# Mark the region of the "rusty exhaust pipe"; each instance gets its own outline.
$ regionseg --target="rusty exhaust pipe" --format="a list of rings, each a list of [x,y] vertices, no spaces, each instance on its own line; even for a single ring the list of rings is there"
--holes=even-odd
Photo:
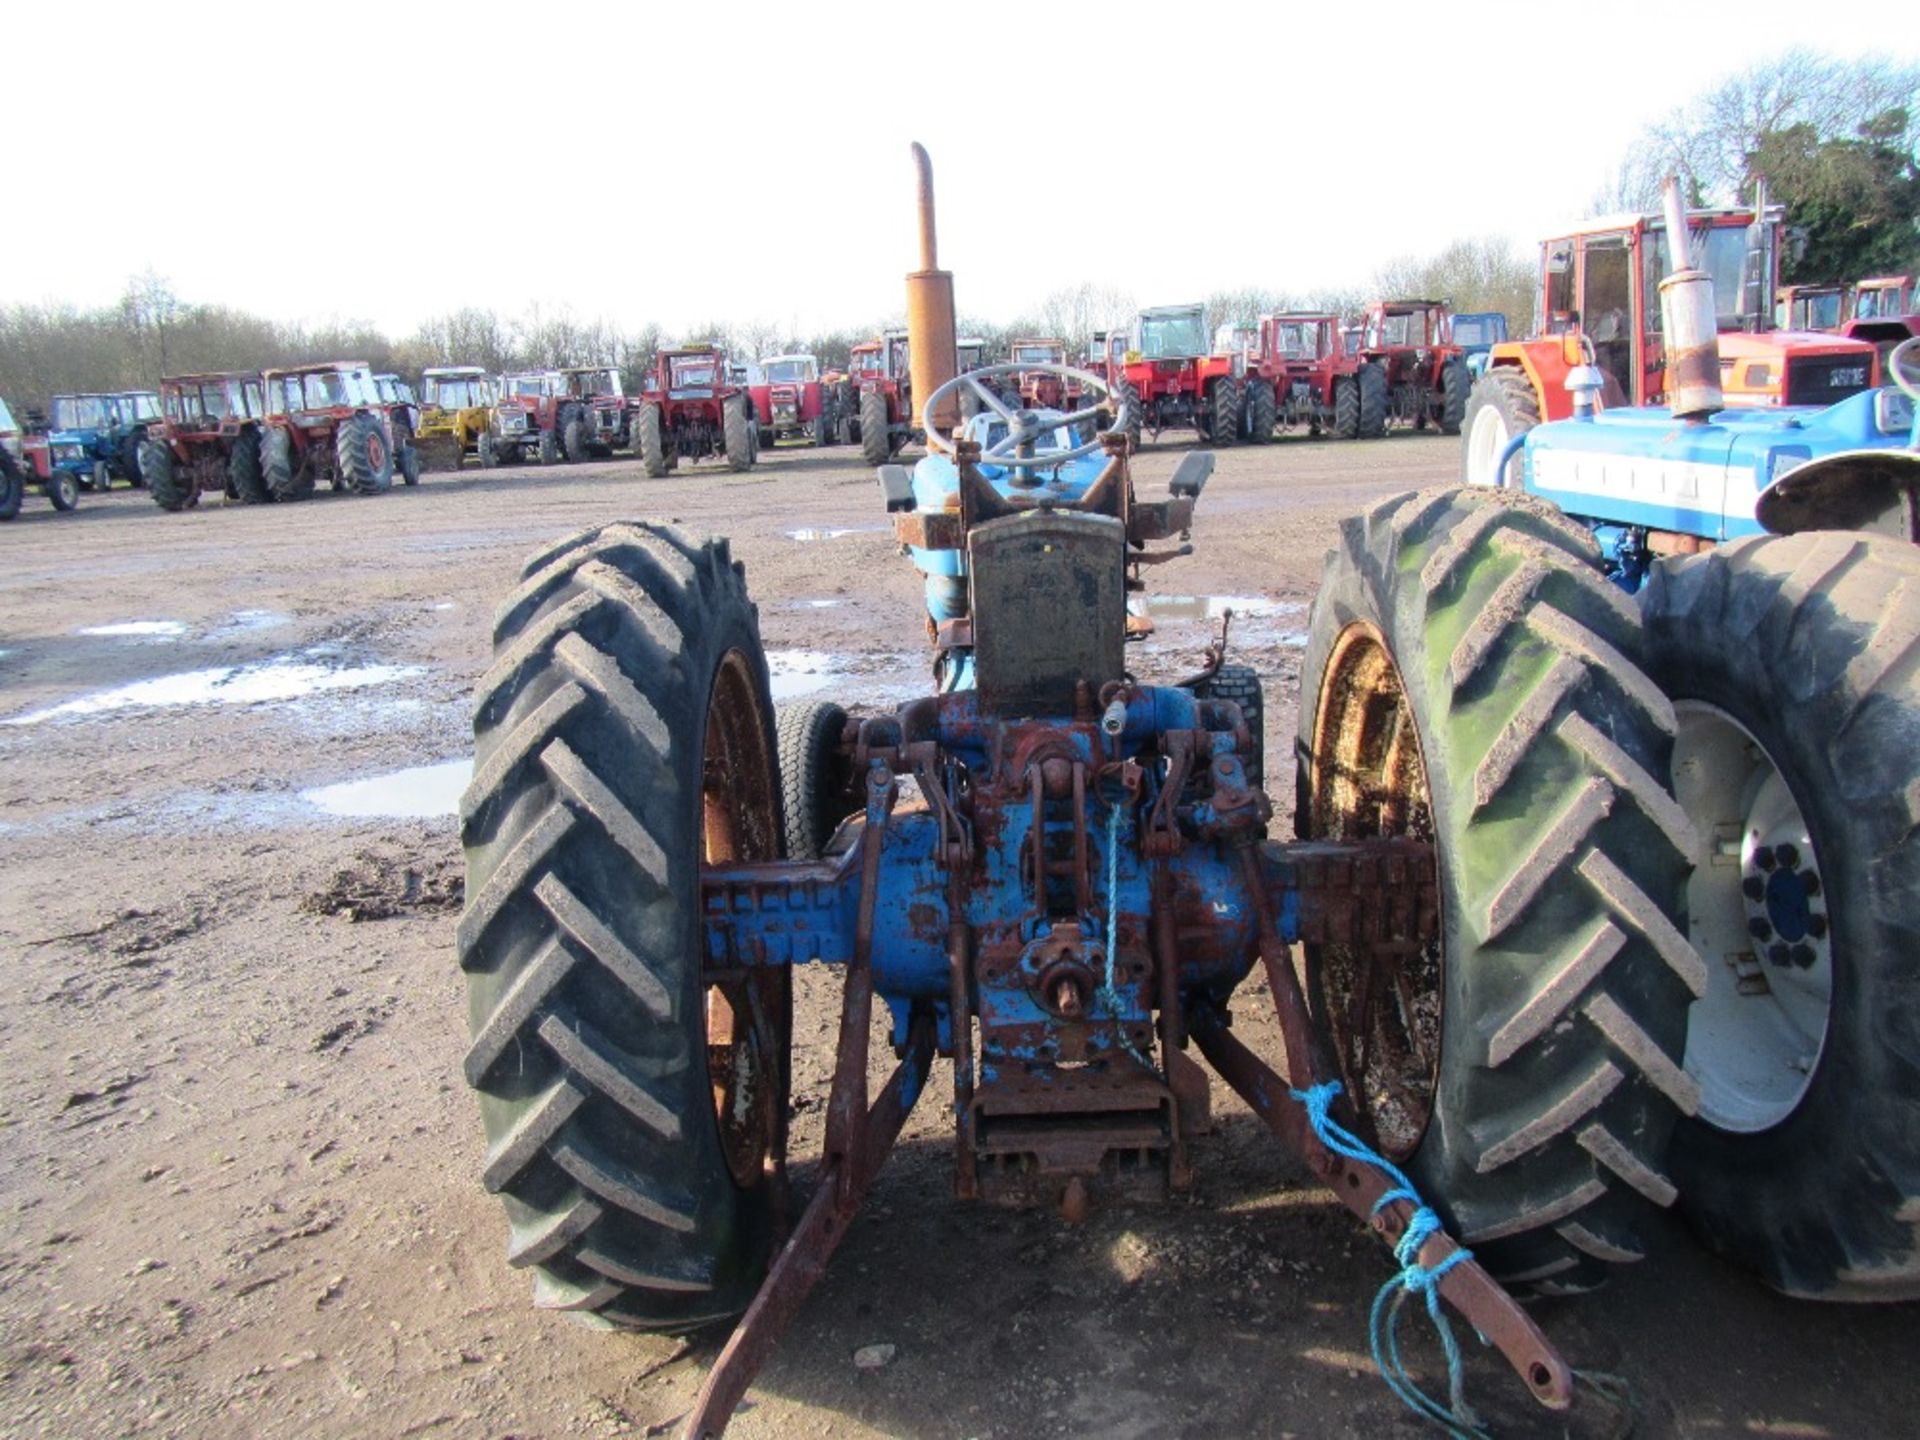
[[[1666,385],[1668,405],[1676,418],[1702,422],[1725,407],[1721,386],[1715,298],[1710,274],[1693,266],[1685,211],[1678,176],[1669,175],[1664,186],[1664,203],[1671,271],[1659,284],[1667,362]]]
[[[911,147],[917,170],[920,268],[906,277],[910,380],[914,411],[912,421],[924,429],[930,421],[924,412],[924,399],[957,374],[957,327],[952,275],[938,268],[931,157],[917,141]],[[958,404],[951,396],[931,422],[950,432],[957,420]]]

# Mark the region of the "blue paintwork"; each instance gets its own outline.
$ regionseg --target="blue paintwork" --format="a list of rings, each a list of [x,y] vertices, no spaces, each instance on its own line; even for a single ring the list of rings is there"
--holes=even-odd
[[[1755,509],[1767,487],[1811,460],[1862,450],[1898,450],[1914,444],[1910,418],[1901,423],[1904,396],[1889,403],[1870,390],[1825,407],[1759,407],[1726,410],[1704,422],[1683,422],[1661,407],[1629,407],[1537,426],[1524,436],[1525,488],[1593,526],[1621,584],[1636,589],[1650,558],[1644,547],[1644,531],[1660,529],[1722,542],[1765,532]]]
[[[1508,337],[1507,316],[1501,312],[1469,312],[1454,315],[1452,322],[1454,339],[1459,346],[1466,360],[1470,374],[1477,378],[1487,368],[1493,344],[1505,341]],[[1463,326],[1470,327],[1479,322],[1485,322],[1494,333],[1489,341],[1466,344],[1461,338]]]
[[[946,951],[947,873],[937,859],[938,822],[930,812],[915,809],[896,813],[887,823],[879,870],[871,964],[875,987],[893,1011],[896,1041],[903,1042],[914,1002],[933,1007],[945,1027],[949,977]],[[707,921],[703,929],[709,965],[847,963],[854,957],[861,867],[853,862],[814,890],[805,906],[783,900]],[[1227,846],[1191,843],[1164,862],[1177,895],[1200,896],[1215,932],[1206,957],[1183,955],[1183,984],[1229,988],[1245,975],[1257,955],[1258,920],[1237,858]],[[982,948],[1014,941],[1025,947],[1042,937],[1045,912],[1020,870],[1034,818],[1028,806],[1010,806],[995,834],[977,836],[980,847],[965,894],[965,920]],[[1154,799],[1151,768],[1146,793],[1123,817],[1116,857],[1113,914],[1107,914],[1108,829],[1117,792],[1087,795],[1086,820],[1096,883],[1093,913],[1079,917],[1083,930],[1097,941],[1110,922],[1134,947],[1146,946],[1152,867],[1139,850],[1137,826]],[[1155,750],[1165,731],[1196,729],[1202,716],[1192,691],[1144,687],[1129,706],[1121,734],[1108,738],[1086,725],[1060,725],[1059,738],[1089,767]],[[943,701],[934,740],[979,777],[992,773],[995,728],[967,692]],[[1035,975],[1022,975],[980,990],[980,1013],[989,1030],[1007,1024],[1048,1025],[1049,1017],[1034,996]],[[1098,998],[1087,1011],[1097,1033],[1090,1059],[1113,1038],[1098,1022],[1150,1025],[1155,1001],[1146,975],[1116,983],[1117,1011]],[[1289,941],[1298,937],[1298,899],[1288,892],[1278,908],[1278,922]],[[1213,754],[1233,754],[1231,732],[1213,733]],[[1046,823],[1064,834],[1071,822],[1053,808]],[[1212,818],[1201,804],[1192,819],[1201,828]],[[1020,1054],[1004,1057],[1029,1062],[1047,1057]]]

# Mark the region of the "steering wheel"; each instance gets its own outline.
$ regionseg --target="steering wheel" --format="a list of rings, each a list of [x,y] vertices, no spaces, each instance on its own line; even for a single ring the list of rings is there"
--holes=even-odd
[[[1886,367],[1888,378],[1911,399],[1920,405],[1920,336],[1915,336],[1900,343],[1888,356]]]
[[[937,388],[925,401],[921,413],[929,417],[937,413],[939,400],[965,384],[1007,424],[1007,435],[982,451],[979,462],[1005,468],[1031,470],[1051,468],[1094,452],[1105,435],[1125,430],[1128,412],[1124,397],[1110,425],[1090,440],[1070,449],[1033,450],[1033,442],[1048,432],[1096,417],[1101,406],[1088,406],[1055,419],[1042,419],[1038,411],[1011,408],[983,380],[995,375],[1050,374],[1096,389],[1102,401],[1113,398],[1114,388],[1095,374],[1064,365],[1027,363],[986,366],[957,375]],[[952,455],[958,428],[952,436],[943,435],[929,418],[926,427],[927,445],[933,453]]]

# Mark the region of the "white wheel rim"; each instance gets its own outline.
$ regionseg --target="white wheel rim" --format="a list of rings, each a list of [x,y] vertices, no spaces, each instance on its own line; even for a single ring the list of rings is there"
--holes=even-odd
[[[1494,473],[1501,453],[1509,438],[1506,422],[1496,406],[1486,403],[1475,415],[1467,438],[1467,481],[1472,485],[1494,486],[1502,482]]]
[[[1720,1130],[1752,1134],[1783,1123],[1801,1103],[1818,1069],[1830,1018],[1834,971],[1823,874],[1803,815],[1774,761],[1748,731],[1724,712],[1702,702],[1679,702],[1673,767],[1678,803],[1700,824],[1708,850],[1688,886],[1689,936],[1707,964],[1707,993],[1691,1008],[1684,1066],[1701,1086],[1700,1117]]]

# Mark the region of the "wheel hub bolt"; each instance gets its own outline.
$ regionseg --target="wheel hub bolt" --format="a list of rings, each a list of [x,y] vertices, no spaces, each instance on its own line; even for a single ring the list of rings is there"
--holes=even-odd
[[[1754,851],[1751,857],[1751,863],[1757,868],[1763,871],[1772,871],[1775,867],[1776,862],[1773,850],[1768,847],[1760,847]]]
[[[1774,853],[1777,863],[1785,869],[1792,870],[1798,867],[1799,856],[1796,847],[1789,843],[1783,843],[1775,847]]]
[[[1812,947],[1804,943],[1793,945],[1790,952],[1790,958],[1794,966],[1803,969],[1811,968],[1815,961],[1816,956]]]
[[[1772,928],[1769,922],[1764,918],[1756,916],[1749,919],[1748,928],[1750,935],[1757,940],[1765,940],[1771,936]]]
[[[1758,901],[1763,897],[1765,889],[1764,881],[1757,875],[1749,875],[1742,881],[1742,891],[1748,899]]]
[[[1828,919],[1823,913],[1810,913],[1807,919],[1807,931],[1809,935],[1816,939],[1824,938],[1828,929]]]
[[[1768,948],[1768,959],[1775,967],[1785,967],[1791,962],[1791,954],[1789,948],[1784,942],[1776,942]]]

